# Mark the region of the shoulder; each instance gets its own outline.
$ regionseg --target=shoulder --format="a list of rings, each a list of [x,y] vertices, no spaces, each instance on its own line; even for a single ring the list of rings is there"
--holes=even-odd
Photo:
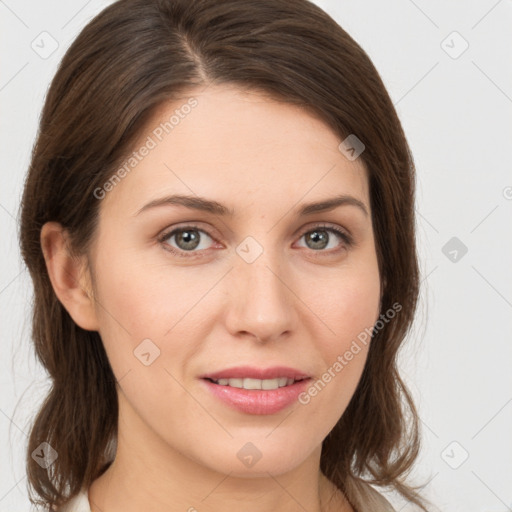
[[[87,492],[84,488],[79,494],[75,496],[67,503],[61,507],[57,509],[57,512],[91,512]]]
[[[348,499],[355,509],[355,512],[363,512],[370,510],[373,512],[396,512],[394,508],[387,499],[369,484],[361,480],[353,478],[347,483],[345,493]]]

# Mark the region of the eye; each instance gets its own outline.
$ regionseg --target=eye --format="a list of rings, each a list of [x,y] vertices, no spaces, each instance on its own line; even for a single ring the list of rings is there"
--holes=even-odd
[[[195,257],[200,255],[200,252],[208,249],[208,242],[204,241],[204,237],[213,241],[214,239],[205,231],[194,225],[188,225],[163,233],[157,240],[163,245],[165,249],[180,257]],[[303,233],[299,239],[306,238],[307,247],[316,252],[324,252],[330,254],[339,252],[353,245],[352,237],[345,231],[335,226],[325,225],[318,225],[311,228]],[[329,233],[334,234],[337,239],[343,242],[340,244],[335,244],[334,250],[328,251],[323,249],[333,249],[333,247],[328,247],[331,242],[331,237]],[[174,240],[174,245],[168,242]]]
[[[352,239],[349,234],[337,227],[328,225],[318,225],[302,234],[301,239],[305,237],[307,246],[316,252],[337,252],[352,245]],[[332,249],[333,247],[328,247],[332,237],[327,234],[329,233],[335,234],[335,238],[341,239],[342,241],[341,247],[335,245],[334,251],[324,251],[322,250],[328,248]]]
[[[165,233],[159,238],[159,242],[166,246],[166,249],[175,254],[186,257],[190,255],[183,254],[186,252],[199,252],[194,249],[203,250],[208,248],[201,245],[205,236],[211,240],[213,240],[207,232],[193,225],[189,225]],[[174,239],[177,247],[174,247],[166,241]]]

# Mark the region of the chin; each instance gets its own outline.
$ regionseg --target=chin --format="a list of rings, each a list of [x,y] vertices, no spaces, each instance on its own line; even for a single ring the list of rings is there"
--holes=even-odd
[[[312,446],[310,450],[306,449],[303,442],[298,439],[296,443],[276,439],[274,444],[264,437],[268,435],[268,431],[264,434],[253,437],[253,441],[249,441],[250,437],[244,436],[243,440],[237,439],[230,439],[228,443],[230,446],[224,448],[218,444],[220,451],[213,450],[207,460],[202,452],[200,459],[196,459],[197,462],[217,472],[240,478],[268,477],[269,473],[274,476],[287,473],[301,464],[309,457],[315,449],[322,446]]]

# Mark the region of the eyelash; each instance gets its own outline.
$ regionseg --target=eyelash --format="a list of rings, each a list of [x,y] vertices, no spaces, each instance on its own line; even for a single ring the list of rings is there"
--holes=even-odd
[[[158,242],[164,246],[164,249],[179,257],[188,258],[192,258],[203,257],[200,254],[201,251],[186,251],[175,248],[165,242],[167,240],[175,234],[189,230],[196,230],[205,234],[215,241],[215,238],[206,231],[195,225],[191,224],[164,232],[161,236],[158,237]],[[337,227],[323,224],[319,224],[310,228],[302,233],[298,239],[302,238],[303,236],[316,230],[322,230],[327,231],[339,236],[345,244],[345,248],[350,248],[353,244],[353,239],[349,234]],[[343,250],[343,247],[341,248],[329,251],[320,250],[316,251],[312,250],[314,252],[321,253],[323,252],[329,255],[335,254]]]

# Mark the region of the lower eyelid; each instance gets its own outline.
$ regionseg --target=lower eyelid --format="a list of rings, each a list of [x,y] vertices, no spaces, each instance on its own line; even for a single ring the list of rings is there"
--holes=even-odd
[[[163,234],[158,238],[159,242],[169,247],[167,250],[181,256],[189,257],[193,257],[196,255],[200,255],[202,251],[207,251],[207,249],[196,251],[187,251],[174,247],[164,241],[173,237],[181,231],[197,231],[209,237],[213,242],[217,242],[216,238],[203,229],[192,225],[179,228],[175,228],[168,232]],[[323,230],[328,232],[341,240],[342,244],[340,245],[347,247],[353,244],[352,236],[341,229],[330,226],[324,226],[320,225],[309,228],[301,233],[298,238],[300,240],[306,235],[316,230]],[[322,250],[316,251],[310,250],[319,254],[323,253],[330,254],[344,248],[342,246],[340,249]]]

